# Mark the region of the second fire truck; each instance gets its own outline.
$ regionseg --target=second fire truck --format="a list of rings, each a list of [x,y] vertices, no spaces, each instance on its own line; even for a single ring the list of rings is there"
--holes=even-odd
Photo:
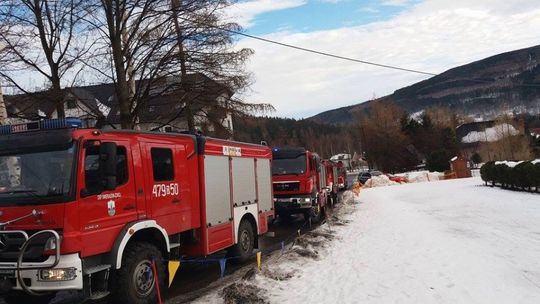
[[[273,186],[276,210],[279,216],[286,217],[296,213],[303,213],[306,219],[310,219],[314,222],[319,222],[322,218],[327,201],[326,179],[325,168],[320,158],[317,154],[302,148],[287,148],[285,149],[275,148],[272,150],[273,156],[272,168],[273,180]]]

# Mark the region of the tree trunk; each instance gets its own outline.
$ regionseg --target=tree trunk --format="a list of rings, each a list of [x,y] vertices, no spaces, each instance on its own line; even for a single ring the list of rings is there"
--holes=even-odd
[[[57,118],[64,118],[66,117],[65,112],[64,102],[64,98],[61,87],[60,86],[60,80],[58,77],[57,81],[53,81],[53,96],[56,106]]]
[[[175,28],[178,46],[178,57],[180,62],[181,70],[181,86],[184,92],[188,93],[186,92],[190,89],[186,86],[185,82],[187,75],[186,56],[184,48],[182,28],[181,27],[178,20],[178,11],[180,8],[183,0],[171,0],[171,5],[173,17],[173,20]],[[194,114],[193,116],[191,100],[190,101],[188,97],[185,101],[185,111],[188,127],[188,131],[193,132],[195,131]]]
[[[7,111],[3,96],[1,83],[0,86],[0,125],[5,125],[7,120]]]
[[[116,96],[120,112],[120,123],[122,129],[133,129],[133,121],[130,96],[129,91],[130,91],[127,76],[126,68],[124,64],[123,43],[123,33],[121,27],[125,17],[126,12],[120,7],[115,6],[113,2],[109,1],[103,1],[106,16],[110,42],[111,43],[112,57],[116,79]]]

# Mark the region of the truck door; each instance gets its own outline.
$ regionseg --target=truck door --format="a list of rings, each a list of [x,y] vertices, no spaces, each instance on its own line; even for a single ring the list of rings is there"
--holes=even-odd
[[[191,205],[189,203],[189,173],[187,163],[186,150],[184,145],[161,144],[148,142],[144,142],[145,161],[145,170],[146,206],[152,217],[154,219],[171,234],[180,232],[182,225],[187,220],[184,218],[187,214],[182,215],[183,211],[189,210]]]
[[[83,177],[80,186],[79,214],[73,216],[78,216],[80,221],[83,255],[89,255],[109,250],[115,240],[117,233],[105,233],[114,230],[121,230],[125,224],[137,220],[137,211],[132,157],[129,142],[118,140],[106,142],[114,142],[117,146],[117,167],[116,171],[117,187],[113,190],[103,190],[103,181],[99,173],[100,141],[87,141],[83,146],[81,157],[82,166],[79,171]]]

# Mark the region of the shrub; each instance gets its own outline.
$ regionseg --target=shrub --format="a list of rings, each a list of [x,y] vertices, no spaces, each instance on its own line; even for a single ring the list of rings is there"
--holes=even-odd
[[[426,160],[426,166],[429,171],[443,172],[448,170],[450,169],[450,165],[449,160],[451,157],[449,150],[441,149],[436,151],[435,151],[430,154],[429,155]]]
[[[519,164],[511,170],[511,178],[513,185],[514,185],[522,189],[526,189],[530,190],[534,185],[534,166],[531,162],[523,162]]]
[[[486,163],[480,168],[481,179],[486,183],[486,184],[491,183],[492,187],[495,183],[495,163],[494,161],[490,161]]]
[[[504,188],[508,188],[512,185],[511,176],[511,168],[509,167],[505,164],[496,164],[495,167],[495,175],[494,180],[495,182],[500,184]]]
[[[479,153],[476,152],[472,155],[471,160],[475,165],[476,165],[480,164],[482,161],[482,159]]]
[[[532,182],[537,192],[540,191],[540,162],[537,162],[531,170],[533,171],[532,176]]]

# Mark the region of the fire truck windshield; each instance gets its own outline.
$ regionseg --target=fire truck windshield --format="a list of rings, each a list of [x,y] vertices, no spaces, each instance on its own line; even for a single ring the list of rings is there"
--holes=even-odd
[[[27,148],[16,153],[0,154],[0,205],[13,204],[27,204],[58,201],[62,201],[70,195],[73,169],[75,145],[72,142],[66,149],[65,145],[62,149],[55,149],[39,150]]]
[[[306,173],[306,158],[305,154],[301,154],[293,158],[274,158],[272,162],[272,175],[282,175],[295,174],[297,175]]]

